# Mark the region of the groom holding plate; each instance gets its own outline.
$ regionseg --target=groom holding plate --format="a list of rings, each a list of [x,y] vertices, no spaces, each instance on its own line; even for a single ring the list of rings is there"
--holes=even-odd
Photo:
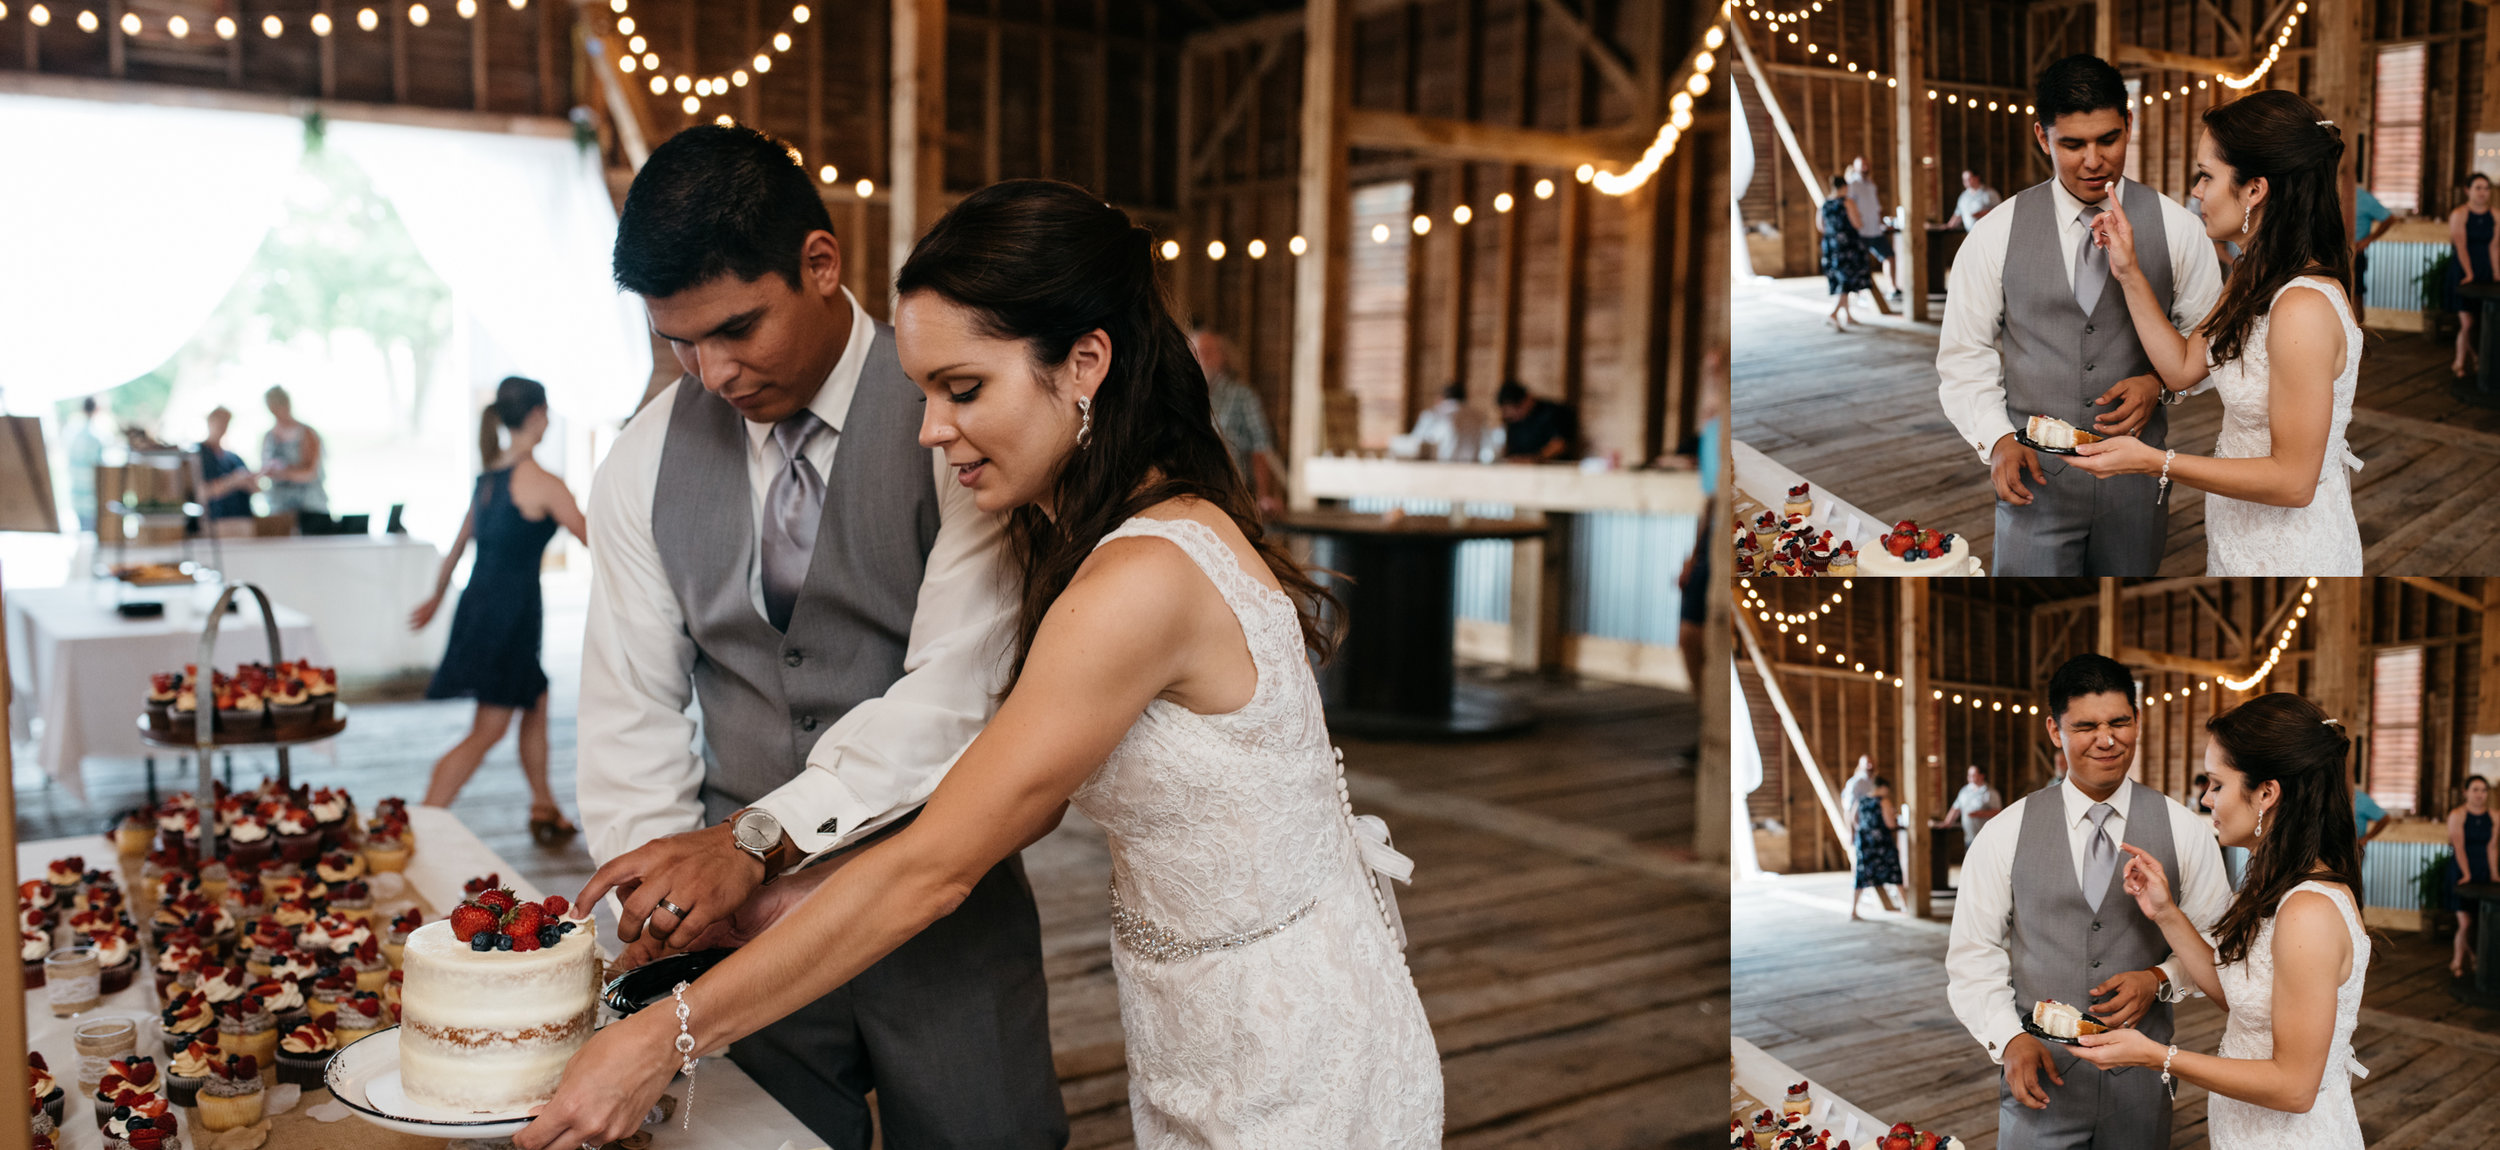
[[[2055,177],[2015,195],[1973,225],[1953,264],[1937,359],[1940,399],[1948,417],[1989,467],[1996,496],[1994,571],[2000,575],[2154,575],[2165,548],[2165,518],[2152,475],[2095,481],[2017,438],[2031,416],[2046,416],[2103,436],[2132,434],[2157,448],[2165,443],[2162,389],[2139,342],[2123,292],[2111,281],[2106,251],[2095,245],[2091,221],[2116,194],[2136,226],[2137,258],[2155,295],[2182,333],[2201,323],[2222,293],[2220,266],[2198,216],[2149,188],[2122,178],[2131,127],[2130,99],[2118,70],[2096,56],[2076,54],[2049,66],[2036,81],[2034,138],[2051,162]]]
[[[1965,859],[1946,960],[1949,999],[1956,1015],[2001,1067],[1999,1145],[2033,1150],[2161,1150],[2169,1145],[2172,1105],[2156,1072],[2143,1068],[2100,1071],[2063,1046],[2027,1033],[2022,1020],[2043,1000],[2073,1005],[2106,1027],[2135,1027],[2161,1043],[2172,1036],[2172,1005],[2190,984],[2158,928],[2121,888],[2123,844],[2145,850],[2180,878],[2180,906],[2199,930],[2208,930],[2231,900],[2224,866],[2212,832],[2187,807],[2129,778],[2138,733],[2135,682],[2123,664],[2089,653],[2061,665],[2049,682],[2048,734],[2066,762],[2067,777],[2010,804],[1976,836]]]

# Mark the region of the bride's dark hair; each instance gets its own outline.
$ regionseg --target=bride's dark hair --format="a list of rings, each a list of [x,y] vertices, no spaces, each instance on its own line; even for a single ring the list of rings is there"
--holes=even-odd
[[[1107,373],[1092,399],[1090,441],[1069,455],[1052,481],[1055,519],[1030,504],[1012,511],[1006,539],[1023,577],[1014,673],[1019,677],[1042,618],[1101,538],[1144,509],[1180,496],[1204,500],[1222,509],[1250,542],[1298,608],[1305,644],[1324,661],[1336,647],[1335,600],[1264,532],[1252,496],[1214,428],[1208,383],[1169,307],[1156,270],[1152,234],[1083,188],[1053,180],[1003,180],[976,192],[947,212],[920,238],[896,280],[897,293],[929,290],[972,311],[988,336],[1025,342],[1041,386],[1056,392],[1055,374],[1079,338],[1099,328],[1112,345]]]
[[[2308,700],[2289,692],[2266,694],[2210,719],[2206,726],[2227,763],[2242,774],[2249,793],[2270,779],[2281,786],[2281,797],[2266,819],[2271,828],[2255,842],[2237,896],[2213,929],[2220,963],[2242,961],[2265,923],[2293,887],[2312,878],[2340,883],[2358,895],[2361,885],[2352,802],[2346,765],[2352,742],[2344,729]]]
[[[2340,131],[2310,102],[2290,91],[2267,88],[2210,109],[2201,117],[2220,159],[2231,168],[2236,188],[2263,177],[2269,184],[2264,223],[2245,239],[2222,296],[2199,330],[2208,337],[2210,357],[2216,364],[2239,359],[2250,331],[2284,285],[2316,268],[2351,295],[2352,279],[2349,220],[2339,197],[2336,177],[2345,145]]]

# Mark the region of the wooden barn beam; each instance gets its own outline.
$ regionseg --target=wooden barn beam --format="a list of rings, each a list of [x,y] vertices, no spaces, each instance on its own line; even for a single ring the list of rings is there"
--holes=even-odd
[[[2243,677],[2254,670],[2254,662],[2244,665],[2130,646],[2120,646],[2112,657],[2127,665],[2145,669],[2211,677]]]
[[[1614,87],[1636,102],[1641,98],[1641,87],[1624,58],[1576,13],[1559,0],[1537,0],[1538,5],[1552,23],[1579,45],[1583,54]]]
[[[1223,145],[1252,109],[1257,106],[1265,79],[1285,54],[1282,38],[1263,41],[1248,73],[1218,116],[1215,123],[1196,144],[1196,150],[1189,153],[1184,178],[1191,181],[1202,178],[1207,168],[1223,150]]]
[[[2105,60],[2114,60],[2118,47],[2116,33],[2116,0],[2094,0],[2093,6],[2094,26],[2094,53]]]
[[[2471,729],[2473,733],[2491,734],[2500,733],[2500,577],[2483,577],[2480,598],[2485,608],[2481,615],[2480,644],[2476,654],[2479,662],[2478,691]]]
[[[1327,397],[1341,387],[1348,308],[1351,195],[1347,171],[1347,126],[1351,101],[1353,13],[1350,0],[1310,0],[1302,13],[1306,23],[1300,138],[1299,228],[1312,250],[1295,264],[1294,334],[1288,428],[1289,498],[1297,511],[1317,507],[1305,471],[1324,443]]]
[[[2368,128],[2373,69],[2368,45],[2369,0],[2314,0],[2307,19],[2314,21],[2314,43],[2318,46],[2312,74],[2321,109],[2327,118],[2342,126],[2347,137]],[[2342,221],[2350,222],[2355,198],[2356,149],[2346,148],[2338,164],[2337,183]]]
[[[2485,601],[2437,579],[2419,576],[2400,576],[2400,581],[2425,593],[2452,603],[2466,610],[2479,613],[2485,610]]]
[[[1637,161],[1656,132],[1655,124],[1635,131],[1558,132],[1355,107],[1346,116],[1346,142],[1353,146],[1400,149],[1435,158],[1483,160],[1566,167],[1587,163],[1621,166]]]
[[[1731,615],[1738,625],[1738,633],[1747,656],[1753,664],[1793,751],[1798,757],[1832,832],[1841,844],[1844,854],[1854,865],[1856,846],[1849,821],[1843,818],[1838,801],[1779,683],[1777,666],[1765,656],[1754,621],[1742,611],[1732,611]]]
[[[1731,41],[1771,119],[1774,132],[1795,172],[1807,189],[1808,202],[1820,202],[1823,194],[1817,183],[1814,167],[1806,155],[1790,122],[1761,64],[1750,48],[1748,35],[1742,26],[1731,27]]]
[[[2104,576],[2100,579],[2094,651],[2100,655],[2115,657],[2119,648],[2118,633],[2119,607],[2119,587],[2117,578]]]
[[[1929,792],[1937,766],[1926,753],[1927,733],[1926,625],[1932,601],[1928,579],[1900,579],[1895,641],[1903,666],[1903,688],[1897,692],[1901,764],[1901,800],[1909,847],[1902,878],[1911,916],[1926,919],[1932,912],[1931,852],[1932,838],[1923,799]],[[1902,7],[1914,6],[1920,0],[1895,0]]]
[[[2120,67],[2133,66],[2201,74],[2246,72],[2250,66],[2246,60],[2207,57],[2131,44],[2118,46],[2112,62]]]
[[[908,259],[915,240],[945,211],[944,176],[946,115],[945,84],[946,0],[892,0],[892,61],[890,81],[890,155],[889,268],[899,269]]]
[[[638,171],[647,158],[657,134],[642,88],[624,82],[613,63],[617,57],[600,26],[585,14],[576,19],[572,34],[580,37],[591,59],[589,71],[596,74],[609,117],[617,132],[619,145],[631,170]]]
[[[1928,167],[1934,152],[1930,117],[1917,82],[1893,88],[1896,200],[1905,221],[1894,246],[1894,275],[1907,299],[1909,317],[1916,322],[1926,323],[1935,317],[1925,278],[1927,261],[1925,225],[1931,216]],[[1927,41],[1927,0],[1894,0],[1891,27],[1891,73],[1898,78],[1928,76]]]

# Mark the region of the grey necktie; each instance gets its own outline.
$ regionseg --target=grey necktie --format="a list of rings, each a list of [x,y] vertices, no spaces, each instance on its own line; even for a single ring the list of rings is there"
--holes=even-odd
[[[2095,827],[2087,839],[2084,872],[2084,893],[2092,909],[2098,912],[2117,866],[2119,852],[2106,829],[2105,822],[2115,811],[2109,803],[2096,803],[2086,814]]]
[[[2106,251],[2096,244],[2090,228],[2093,220],[2105,210],[2102,204],[2085,205],[2077,217],[2087,228],[2076,258],[2073,281],[2074,296],[2085,315],[2092,314],[2107,282],[2109,275]]]
[[[818,432],[829,430],[812,412],[803,409],[775,426],[771,435],[785,456],[785,462],[767,490],[762,528],[762,590],[768,618],[776,630],[786,630],[813,553],[825,495],[823,480],[803,452]]]

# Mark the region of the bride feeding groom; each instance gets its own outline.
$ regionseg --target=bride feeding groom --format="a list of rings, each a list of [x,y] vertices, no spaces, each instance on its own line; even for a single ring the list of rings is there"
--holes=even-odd
[[[2211,1139],[2216,1148],[2343,1150],[2363,1146],[2347,1075],[2363,1073],[2350,1050],[2370,948],[2355,901],[2359,883],[2346,764],[2351,742],[2339,724],[2296,694],[2268,693],[2211,719],[2205,765],[2215,817],[2211,831],[2183,805],[2126,777],[2135,757],[2137,707],[2132,674],[2109,658],[2085,654],[2060,667],[2050,682],[2048,734],[2069,768],[2066,778],[2007,807],[1971,844],[1947,955],[1948,993],[1957,1017],[2001,1064],[1999,1145],[2128,1150],[2168,1147],[2176,1080],[2206,1088]],[[2219,1054],[2183,1049],[2173,1041],[2171,1005],[2198,991],[2229,1013]],[[2044,999],[2082,1007],[2103,1032],[2078,1035],[2071,1046],[2037,1036],[2022,1018]],[[2252,852],[2238,893],[2229,891],[2215,839]]]
[[[2351,260],[2336,179],[2344,147],[2340,130],[2295,93],[2262,90],[2207,110],[2197,148],[2198,214],[2123,176],[2132,116],[2121,74],[2101,58],[2081,54],[2052,64],[2037,81],[2035,137],[2057,173],[1982,218],[1954,264],[1938,356],[1939,394],[1948,415],[1989,466],[1997,497],[1994,570],[2003,575],[2155,575],[2166,548],[2166,505],[2172,484],[2204,490],[2209,575],[2359,575],[2363,560],[2347,470],[2361,465],[2345,445],[2362,346],[2349,301]],[[2224,425],[2211,457],[2172,448],[2163,409],[2208,386],[2222,397]],[[2237,242],[2243,252],[2224,281],[2210,241]]]

